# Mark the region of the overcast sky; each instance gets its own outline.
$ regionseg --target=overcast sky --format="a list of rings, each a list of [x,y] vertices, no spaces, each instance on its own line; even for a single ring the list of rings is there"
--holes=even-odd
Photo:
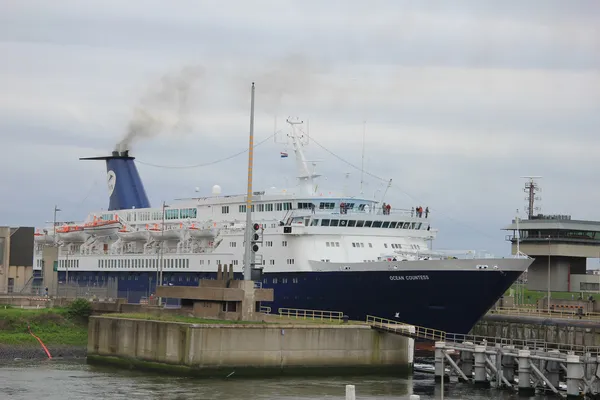
[[[434,226],[440,229],[436,248],[485,249],[504,256],[510,252],[502,229],[525,204],[522,175],[541,175],[541,212],[572,214],[574,219],[600,219],[599,199],[600,102],[600,1],[377,1],[331,0],[327,1],[89,0],[4,0],[0,6],[0,185],[0,225],[40,225],[51,219],[54,203],[59,205],[65,218],[79,219],[108,204],[104,164],[78,161],[78,157],[106,155],[126,134],[136,107],[145,107],[166,77],[176,77],[184,70],[197,72],[184,109],[177,108],[178,130],[168,115],[158,135],[131,144],[152,204],[193,195],[195,186],[208,195],[213,184],[221,184],[224,193],[244,193],[246,154],[208,167],[188,169],[159,168],[147,165],[187,166],[223,159],[247,147],[250,82],[256,81],[256,141],[273,134],[275,115],[281,127],[289,115],[310,121],[310,135],[330,152],[359,167],[361,163],[363,121],[366,121],[365,169],[373,175],[394,181],[385,198],[395,208],[430,206]],[[295,176],[293,158],[280,159],[279,152],[292,149],[269,140],[256,149],[255,188],[282,187]],[[312,142],[307,151],[327,180],[320,183],[357,194],[361,173]],[[365,196],[382,196],[382,182],[368,176],[363,187]]]

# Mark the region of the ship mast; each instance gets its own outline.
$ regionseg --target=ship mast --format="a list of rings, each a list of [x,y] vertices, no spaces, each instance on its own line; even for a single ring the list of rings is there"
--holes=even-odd
[[[250,118],[249,141],[248,159],[247,182],[246,213],[245,242],[244,261],[243,269],[244,280],[251,281],[251,271],[254,261],[254,253],[252,250],[252,239],[253,235],[252,224],[252,201],[253,191],[252,187],[253,175],[253,161],[254,139],[254,108],[255,86],[253,81],[251,88],[251,105]]]
[[[314,178],[321,176],[313,172],[309,167],[309,163],[306,159],[303,149],[304,144],[302,142],[304,135],[297,132],[296,126],[301,125],[304,121],[294,120],[289,118],[285,120],[291,127],[291,132],[287,135],[291,140],[294,150],[298,174],[297,178],[298,180],[298,184],[303,192],[308,195],[314,195],[315,191],[314,186]]]

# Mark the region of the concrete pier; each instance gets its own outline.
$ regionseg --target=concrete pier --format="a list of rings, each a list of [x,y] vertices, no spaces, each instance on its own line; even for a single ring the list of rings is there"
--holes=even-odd
[[[149,369],[184,375],[223,376],[235,371],[236,376],[253,375],[270,375],[298,372],[304,374],[315,372],[319,374],[336,373],[374,373],[383,371],[400,374],[410,372],[413,363],[412,344],[413,339],[372,329],[365,325],[308,324],[304,325],[283,323],[225,324],[198,324],[131,319],[102,316],[90,317],[88,340],[88,363],[110,363],[128,368]]]

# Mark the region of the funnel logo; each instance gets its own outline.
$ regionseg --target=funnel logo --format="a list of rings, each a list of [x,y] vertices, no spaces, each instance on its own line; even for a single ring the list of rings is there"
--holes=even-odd
[[[116,175],[113,170],[109,170],[107,174],[107,181],[109,196],[111,196],[112,195],[115,188],[116,182]]]

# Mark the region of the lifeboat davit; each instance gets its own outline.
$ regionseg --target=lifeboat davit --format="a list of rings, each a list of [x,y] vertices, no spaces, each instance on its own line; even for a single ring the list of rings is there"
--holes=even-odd
[[[65,225],[56,229],[57,238],[64,242],[84,242],[88,238],[88,234],[84,230],[82,226],[74,225]]]
[[[181,229],[163,229],[156,224],[155,223],[152,227],[147,229],[147,230],[154,240],[158,241],[169,240],[181,240],[182,238]]]
[[[49,232],[45,231],[41,233],[39,229],[35,231],[34,236],[34,240],[36,243],[43,244],[53,244],[54,242],[54,234],[53,232]]]
[[[83,228],[86,232],[97,237],[106,237],[116,235],[122,227],[122,225],[118,218],[116,214],[112,220],[105,220],[94,217],[93,221],[85,224]]]
[[[218,234],[218,230],[216,227],[216,223],[208,223],[203,227],[199,227],[194,224],[190,225],[187,230],[192,238],[198,239],[215,238]]]
[[[148,230],[131,230],[127,228],[123,227],[117,233],[120,239],[127,242],[132,241],[145,241],[149,238],[150,234],[149,234]]]

